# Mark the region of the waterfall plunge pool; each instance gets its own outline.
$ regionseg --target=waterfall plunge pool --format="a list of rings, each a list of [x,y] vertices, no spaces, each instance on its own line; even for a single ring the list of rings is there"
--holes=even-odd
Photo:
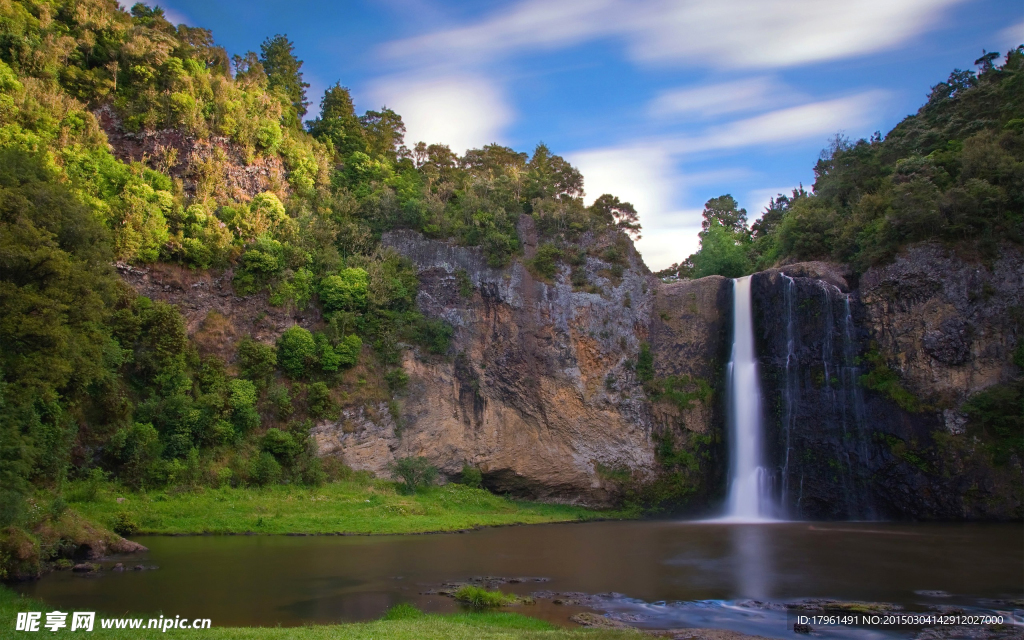
[[[235,536],[138,537],[150,552],[122,559],[126,565],[158,565],[160,570],[112,572],[108,561],[103,571],[86,575],[55,571],[36,582],[14,585],[17,590],[59,608],[120,614],[160,613],[212,619],[214,626],[283,626],[375,619],[396,603],[409,602],[427,611],[454,611],[458,606],[448,597],[422,594],[446,582],[463,581],[479,576],[542,577],[549,581],[502,584],[500,589],[525,595],[539,590],[601,594],[589,606],[643,628],[714,627],[773,637],[794,638],[784,613],[735,605],[749,599],[779,603],[807,598],[889,602],[907,607],[959,606],[998,609],[1024,596],[1024,524],[811,523],[796,522],[754,525],[654,521],[634,521],[504,527],[457,534],[349,537]],[[550,597],[512,610],[564,624],[583,606],[554,604]],[[846,629],[846,637],[899,637],[864,629]]]

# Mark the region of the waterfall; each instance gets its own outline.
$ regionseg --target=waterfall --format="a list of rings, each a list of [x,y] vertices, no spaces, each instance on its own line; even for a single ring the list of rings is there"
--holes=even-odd
[[[728,366],[728,380],[727,384],[730,445],[730,473],[729,492],[725,517],[730,520],[751,521],[770,519],[774,514],[762,453],[762,412],[760,383],[755,352],[751,287],[751,276],[733,280],[734,331],[731,357]]]

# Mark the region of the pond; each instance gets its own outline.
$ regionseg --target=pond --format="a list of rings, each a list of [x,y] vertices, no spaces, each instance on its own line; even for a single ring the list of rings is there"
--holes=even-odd
[[[788,638],[784,614],[733,606],[744,599],[779,602],[805,598],[881,601],[907,606],[956,605],[992,609],[1024,595],[1024,525],[1008,524],[790,523],[748,525],[659,521],[636,521],[504,527],[462,533],[391,536],[250,536],[138,537],[150,552],[123,559],[128,567],[156,565],[158,570],[114,572],[106,569],[90,576],[57,571],[36,582],[17,585],[17,590],[61,608],[135,614],[159,613],[212,619],[214,626],[293,625],[374,619],[395,603],[410,602],[427,611],[453,611],[458,606],[446,596],[423,594],[445,583],[482,576],[547,579],[503,584],[501,589],[525,595],[538,590],[603,594],[600,607],[642,627],[715,626]],[[550,597],[516,610],[564,624],[581,606],[554,604]]]

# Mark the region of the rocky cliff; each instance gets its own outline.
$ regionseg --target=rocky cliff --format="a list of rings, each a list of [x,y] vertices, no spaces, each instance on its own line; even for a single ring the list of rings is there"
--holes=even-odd
[[[841,267],[819,263],[791,265],[753,276],[758,347],[765,391],[770,464],[777,494],[788,516],[817,518],[1018,519],[1024,515],[1024,485],[1019,457],[1000,461],[993,459],[986,435],[970,428],[963,403],[980,391],[1013,382],[1021,376],[1011,357],[1022,335],[1021,306],[1024,301],[1024,258],[1018,248],[1005,246],[998,258],[987,263],[963,259],[936,245],[910,247],[891,264],[867,270],[852,287]]]
[[[446,319],[455,329],[451,351],[445,358],[408,350],[403,365],[411,380],[401,403],[400,427],[388,416],[375,421],[351,416],[317,426],[316,435],[322,452],[341,456],[350,467],[381,472],[397,456],[425,456],[451,477],[468,464],[482,470],[486,487],[498,492],[539,499],[609,505],[621,495],[625,485],[636,488],[654,481],[663,472],[655,447],[667,429],[709,434],[720,425],[709,403],[696,402],[682,416],[676,408],[651,406],[636,370],[641,344],[658,344],[657,371],[710,375],[715,371],[721,325],[719,300],[723,279],[666,286],[651,276],[630,243],[620,272],[599,256],[617,237],[585,238],[586,262],[579,267],[587,284],[573,286],[569,267],[563,267],[551,282],[537,278],[520,261],[505,269],[489,268],[480,249],[451,246],[408,231],[385,234],[383,242],[414,261],[422,285],[417,302],[427,316]],[[528,218],[520,225],[529,257],[533,244]]]
[[[520,224],[527,257],[503,269],[490,268],[479,248],[460,247],[404,230],[385,234],[382,242],[414,261],[420,278],[419,307],[428,317],[444,319],[455,328],[451,350],[442,357],[409,346],[401,363],[410,380],[406,391],[390,403],[374,394],[352,398],[338,419],[321,422],[312,430],[322,455],[337,457],[354,469],[386,475],[388,465],[403,456],[425,456],[451,479],[467,464],[481,469],[488,489],[535,499],[608,505],[624,498],[712,507],[723,497],[727,481],[724,372],[731,343],[732,282],[719,276],[664,284],[649,273],[632,246],[617,235],[582,238],[585,259],[576,268],[563,264],[549,281],[525,267],[537,244],[527,218]],[[775,491],[787,517],[870,518],[1020,519],[1024,486],[1019,456],[994,463],[985,436],[970,428],[963,404],[977,393],[1018,379],[1021,371],[1011,361],[1021,336],[1024,260],[1019,249],[1007,246],[997,260],[985,263],[963,260],[935,245],[912,247],[889,265],[871,269],[857,278],[841,265],[802,263],[762,272],[753,277],[756,336],[764,388],[767,455]],[[323,322],[313,306],[303,313],[269,306],[265,295],[238,297],[231,288],[231,273],[201,273],[160,265],[145,269],[121,266],[122,276],[143,294],[178,305],[199,348],[231,361],[236,341],[246,334],[270,344],[292,323],[315,328]],[[614,244],[621,245],[617,262],[607,259]]]

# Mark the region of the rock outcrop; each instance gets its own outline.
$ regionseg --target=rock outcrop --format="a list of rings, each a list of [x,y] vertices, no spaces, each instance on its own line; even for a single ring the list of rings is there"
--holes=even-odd
[[[125,162],[140,162],[162,171],[174,179],[181,180],[184,194],[194,197],[199,195],[198,190],[213,192],[237,201],[247,201],[257,194],[266,191],[273,191],[283,198],[288,192],[285,167],[277,155],[256,155],[225,137],[213,136],[201,139],[180,129],[144,130],[137,132],[126,131],[112,106],[104,105],[94,113],[105,134],[116,157]]]

